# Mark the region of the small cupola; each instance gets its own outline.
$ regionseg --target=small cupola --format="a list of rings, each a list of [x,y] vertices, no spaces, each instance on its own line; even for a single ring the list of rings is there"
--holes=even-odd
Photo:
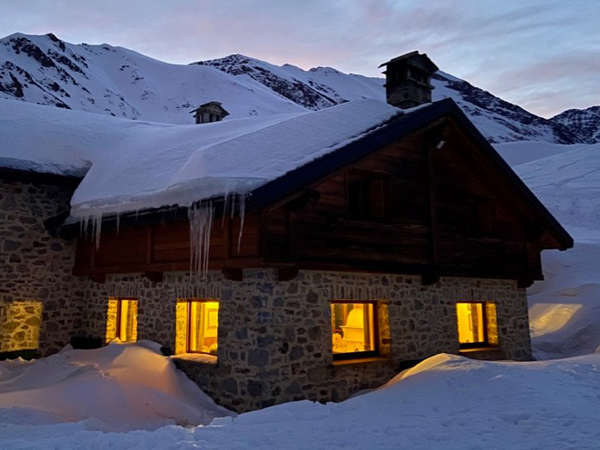
[[[385,83],[387,102],[392,105],[404,109],[410,108],[431,102],[431,92],[434,88],[431,84],[431,75],[440,69],[424,54],[420,54],[417,50],[392,59],[380,65],[380,68],[385,66],[386,84]]]
[[[212,101],[202,105],[196,109],[190,112],[195,115],[196,124],[208,123],[221,121],[230,114],[223,108],[221,103],[216,101]]]

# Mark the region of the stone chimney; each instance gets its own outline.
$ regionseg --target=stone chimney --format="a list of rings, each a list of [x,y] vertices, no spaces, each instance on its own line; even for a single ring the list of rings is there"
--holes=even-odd
[[[221,102],[211,101],[213,102],[205,103],[190,113],[195,114],[196,124],[200,124],[221,121],[230,114],[222,107]]]
[[[387,62],[380,65],[379,67],[386,67],[385,73],[386,75],[386,92],[387,102],[392,105],[404,109],[411,108],[422,104],[431,102],[431,91],[434,89],[430,82],[431,75],[437,71],[438,67],[428,58],[426,54],[419,54],[418,51],[414,51],[395,58]]]

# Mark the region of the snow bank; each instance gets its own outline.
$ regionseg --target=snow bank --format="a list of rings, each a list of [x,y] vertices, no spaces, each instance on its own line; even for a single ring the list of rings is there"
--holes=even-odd
[[[142,341],[137,344],[112,344],[96,350],[67,350],[49,357],[31,361],[17,360],[0,362],[0,423],[17,425],[24,422],[30,425],[44,425],[65,422],[85,421],[84,429],[114,430],[153,429],[169,424],[189,425],[206,424],[216,417],[233,414],[217,405],[181,372],[176,369],[172,361],[160,354],[157,344],[147,341]]]
[[[486,362],[470,360],[463,357],[442,354],[429,359],[414,368],[399,375],[380,389],[337,404],[331,403],[324,405],[306,401],[291,403],[241,415],[236,418],[218,418],[210,426],[191,429],[180,427],[165,427],[152,431],[138,431],[122,434],[87,431],[84,424],[38,425],[0,425],[4,448],[53,449],[90,448],[165,449],[288,449],[428,449],[462,450],[466,449],[517,450],[549,448],[597,449],[600,436],[600,421],[596,415],[600,404],[600,386],[599,380],[600,354],[566,360],[526,363]]]

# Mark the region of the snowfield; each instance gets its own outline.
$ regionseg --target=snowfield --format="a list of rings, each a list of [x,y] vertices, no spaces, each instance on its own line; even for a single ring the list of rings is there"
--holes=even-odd
[[[59,423],[85,421],[85,428],[106,431],[120,431],[143,428],[152,429],[171,424],[187,425],[208,424],[215,417],[233,413],[217,405],[180,371],[176,369],[174,363],[160,353],[160,345],[149,341],[141,341],[135,345],[113,343],[96,350],[81,350],[65,349],[61,353],[37,360],[27,361],[21,359],[0,362],[0,419],[3,435],[8,425],[26,423],[47,425]]]
[[[72,351],[34,363],[1,363],[3,388],[10,368],[40,364],[52,368],[47,377],[12,382],[21,385],[22,390],[14,392],[15,400],[41,395],[38,406],[6,407],[0,409],[0,447],[4,449],[221,449],[438,449],[597,449],[600,438],[600,354],[562,360],[525,363],[476,361],[448,354],[437,355],[400,374],[380,389],[337,403],[321,404],[305,401],[285,404],[233,417],[216,418],[210,425],[197,427],[167,426],[151,430],[136,429],[151,417],[150,428],[157,423],[143,403],[152,402],[158,397],[143,392],[119,375],[123,358],[138,364],[156,366],[159,359],[168,367],[168,358],[153,353],[154,363],[146,363],[148,349],[141,345],[110,345],[107,350]],[[93,383],[78,391],[68,375],[63,381],[56,374],[72,373],[73,360],[88,363],[97,358],[102,361],[102,370],[113,386]],[[82,397],[89,408],[87,420],[84,414],[60,418],[56,415],[40,413],[44,409],[56,411],[59,407],[52,402],[59,390],[63,396],[61,408],[81,409]],[[119,433],[106,431],[107,420],[130,426],[133,431]],[[142,385],[148,375],[156,376],[153,383],[162,385],[165,381],[160,371],[138,375]],[[195,404],[215,414],[214,405],[205,401]],[[139,350],[143,358],[131,358]],[[184,387],[190,382],[178,378]],[[6,392],[0,399],[5,405]],[[167,401],[165,411],[173,404]]]

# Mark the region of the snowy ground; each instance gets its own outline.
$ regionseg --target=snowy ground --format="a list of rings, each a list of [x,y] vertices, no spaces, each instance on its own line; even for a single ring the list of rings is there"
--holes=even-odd
[[[571,359],[528,363],[482,362],[451,355],[441,354],[402,374],[380,389],[340,403],[323,405],[306,401],[286,404],[239,416],[216,419],[210,426],[198,427],[167,426],[150,431],[138,430],[125,433],[103,432],[95,419],[56,424],[42,416],[35,416],[23,409],[0,409],[0,447],[4,449],[199,449],[425,449],[597,449],[600,441],[600,420],[597,413],[600,407],[600,353]]]

